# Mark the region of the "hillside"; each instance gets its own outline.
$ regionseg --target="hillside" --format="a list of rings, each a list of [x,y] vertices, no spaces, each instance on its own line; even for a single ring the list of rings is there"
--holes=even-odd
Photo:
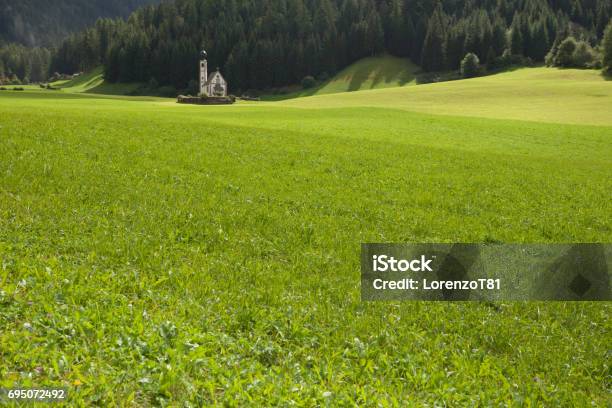
[[[463,302],[452,304],[429,302],[362,302],[360,295],[360,247],[362,242],[612,242],[612,179],[612,85],[592,71],[529,69],[466,81],[329,94],[284,101],[217,106],[179,105],[172,99],[113,97],[68,91],[99,87],[95,74],[73,81],[64,91],[0,91],[0,283],[0,387],[52,386],[68,388],[67,406],[382,406],[413,407],[541,406],[560,407],[606,406],[609,402],[610,302]]]
[[[263,98],[265,102],[254,104],[258,106],[272,104],[276,106],[311,109],[317,108],[360,107],[380,108],[438,114],[538,121],[553,123],[605,125],[612,126],[612,117],[607,108],[612,105],[612,81],[608,80],[597,71],[591,70],[545,68],[526,68],[478,78],[414,86],[413,74],[418,68],[406,60],[387,56],[365,59],[354,64],[317,88],[280,95],[268,95]],[[142,85],[137,83],[128,84],[110,83],[103,79],[103,69],[99,68],[71,81],[53,84],[64,92],[115,95],[128,95]]]
[[[524,68],[495,75],[466,80],[454,81],[400,88],[392,88],[366,91],[355,93],[342,93],[298,99],[292,99],[280,102],[281,106],[305,108],[370,107],[421,112],[427,113],[552,122],[603,125],[612,125],[612,116],[608,108],[612,105],[612,81],[606,80],[599,71],[589,70],[542,68]]]
[[[154,82],[184,90],[196,76],[200,49],[206,48],[210,66],[221,68],[234,94],[250,90],[277,89],[301,83],[305,77],[326,78],[364,58],[386,53],[411,60],[427,72],[456,71],[466,54],[475,53],[482,64],[497,69],[530,61],[543,62],[548,52],[561,41],[571,36],[588,41],[579,59],[582,65],[595,64],[598,57],[591,47],[600,43],[603,31],[612,14],[609,0],[573,0],[569,2],[550,2],[538,0],[455,1],[405,0],[296,0],[289,2],[274,0],[235,0],[223,7],[217,0],[178,0],[135,11],[125,24],[104,25],[80,34],[75,40],[65,42],[55,55],[53,68],[59,72],[83,71],[104,64],[106,77],[111,82]],[[344,90],[362,89],[360,73],[350,73],[358,82],[344,86],[345,78],[339,81]],[[91,52],[83,53],[82,48],[88,48]]]
[[[22,0],[18,1],[10,0],[0,0],[0,45],[4,42],[14,42],[30,46],[49,46],[61,40],[69,33],[78,31],[93,24],[97,19],[109,17],[125,17],[138,7],[159,2],[159,0]]]
[[[334,77],[311,89],[297,91],[286,94],[265,96],[264,99],[269,100],[277,100],[308,96],[376,89],[406,86],[415,84],[415,74],[419,68],[407,59],[384,55],[386,56],[364,58],[352,64],[334,76]]]
[[[385,56],[365,58],[353,64],[340,72],[332,78],[312,89],[302,90],[284,94],[264,96],[263,100],[281,100],[299,97],[365,90],[390,88],[416,84],[414,74],[419,70],[417,66],[413,64],[407,59],[385,55]],[[143,84],[136,83],[129,84],[121,83],[110,83],[103,78],[103,69],[100,67],[70,81],[53,84],[68,92],[78,92],[102,94],[127,95]]]
[[[129,84],[125,83],[109,83],[103,79],[103,69],[100,67],[68,81],[61,81],[51,84],[55,87],[60,89],[64,92],[73,93],[85,93],[107,95],[129,95],[143,84],[133,83]]]
[[[398,87],[415,84],[414,75],[419,68],[406,59],[385,55],[385,56],[365,58],[353,64],[336,75],[313,89],[303,90],[277,95],[266,95],[262,99],[270,101],[317,95],[364,90],[379,89]],[[137,83],[110,83],[104,80],[103,69],[99,67],[70,81],[64,81],[52,84],[66,92],[105,94],[110,95],[128,95],[144,84]]]

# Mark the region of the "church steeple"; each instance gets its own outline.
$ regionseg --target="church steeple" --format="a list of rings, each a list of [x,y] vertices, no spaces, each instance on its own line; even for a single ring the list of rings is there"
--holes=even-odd
[[[206,87],[208,80],[207,56],[207,53],[204,49],[200,53],[200,94],[202,94],[206,92]]]

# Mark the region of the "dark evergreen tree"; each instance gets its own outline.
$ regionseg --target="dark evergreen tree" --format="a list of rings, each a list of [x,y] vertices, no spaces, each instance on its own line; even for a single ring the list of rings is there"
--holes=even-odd
[[[513,27],[510,34],[509,48],[511,55],[523,55],[523,39],[521,31],[518,27]]]
[[[466,38],[467,34],[467,30],[465,28],[465,22],[460,22],[451,28],[447,36],[446,47],[445,45],[446,52],[447,64],[450,69],[458,69],[461,61],[465,53],[465,44],[469,42]]]
[[[611,19],[605,30],[602,45],[603,59],[603,63],[604,69],[608,72],[612,73],[612,21]]]
[[[524,48],[523,46],[524,42],[521,18],[519,14],[515,14],[511,28],[509,44],[509,50],[512,55],[523,55]]]
[[[497,19],[494,23],[492,28],[492,32],[491,45],[494,52],[496,56],[502,55],[508,44],[506,33],[505,25],[501,19]]]
[[[421,66],[428,71],[439,71],[444,70],[446,66],[445,49],[444,50],[445,34],[444,30],[445,20],[440,2],[429,20],[427,33],[425,37],[421,59]]]
[[[543,61],[551,45],[549,39],[547,31],[543,22],[539,21],[532,28],[531,40],[529,49],[529,53],[526,55],[536,61]]]

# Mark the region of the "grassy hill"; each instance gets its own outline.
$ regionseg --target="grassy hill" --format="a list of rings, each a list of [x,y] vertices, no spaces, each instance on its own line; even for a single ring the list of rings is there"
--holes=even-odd
[[[612,116],[607,109],[612,105],[612,81],[606,81],[598,71],[587,70],[539,68],[525,68],[510,72],[467,80],[421,85],[415,87],[386,89],[355,93],[341,93],[324,97],[316,96],[300,100],[289,100],[282,102],[282,106],[305,108],[361,107],[372,107],[397,109],[430,113],[551,122],[612,125]]]
[[[194,405],[275,406],[293,401],[299,406],[466,406],[518,404],[528,406],[605,406],[609,399],[609,303],[504,303],[500,304],[364,303],[360,301],[360,243],[366,242],[611,242],[612,140],[612,84],[591,72],[532,69],[460,82],[325,95],[279,102],[210,107],[178,105],[172,100],[155,98],[149,100],[52,91],[0,92],[0,304],[0,386],[68,386],[72,405],[160,405],[190,400]]]
[[[381,89],[416,84],[415,75],[419,68],[406,59],[386,55],[384,56],[365,58],[351,65],[337,74],[329,80],[312,89],[304,90],[301,89],[281,95],[267,95],[262,98],[266,100],[279,100],[299,97],[366,90],[375,89]]]
[[[69,81],[60,81],[53,84],[53,86],[60,88],[65,92],[74,93],[86,93],[106,95],[128,95],[140,87],[142,85],[138,83],[109,83],[104,80],[103,73],[103,68],[100,67],[92,71],[79,76]]]

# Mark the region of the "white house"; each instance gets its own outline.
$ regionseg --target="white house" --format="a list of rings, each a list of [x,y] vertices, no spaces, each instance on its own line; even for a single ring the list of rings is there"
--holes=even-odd
[[[202,51],[200,55],[200,93],[210,96],[218,96],[225,97],[228,93],[228,84],[220,72],[219,68],[214,72],[209,75],[208,73],[207,60],[207,55],[206,51]]]

